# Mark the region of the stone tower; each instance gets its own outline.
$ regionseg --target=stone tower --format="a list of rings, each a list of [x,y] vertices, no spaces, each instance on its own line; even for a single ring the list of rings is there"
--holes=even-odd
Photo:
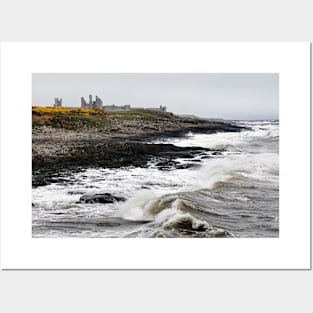
[[[89,109],[93,109],[93,105],[92,96],[90,93],[89,97],[89,101],[88,106]]]
[[[55,97],[54,100],[55,100],[54,105],[54,107],[62,107],[62,98],[58,99],[60,98]]]
[[[102,109],[103,102],[102,101],[97,95],[96,97],[96,101],[94,103],[94,108],[97,109]]]
[[[81,108],[83,109],[87,109],[88,107],[88,105],[86,101],[82,96],[81,98]]]
[[[93,101],[92,96],[93,95],[89,95],[89,100],[88,104],[87,102],[82,96],[81,99],[81,108],[84,109],[103,109],[103,103],[101,99],[97,96],[95,97],[95,101]]]

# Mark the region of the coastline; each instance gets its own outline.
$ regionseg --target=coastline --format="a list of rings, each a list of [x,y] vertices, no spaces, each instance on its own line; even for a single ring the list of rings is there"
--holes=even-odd
[[[238,132],[246,128],[228,122],[180,117],[170,114],[159,114],[150,112],[154,119],[144,120],[138,115],[135,120],[119,119],[113,120],[108,127],[79,127],[74,130],[66,128],[66,124],[56,128],[45,125],[38,127],[33,127],[32,136],[32,181],[33,187],[41,186],[54,182],[62,181],[62,174],[83,169],[89,167],[119,168],[125,166],[144,167],[151,158],[159,158],[161,168],[173,164],[179,169],[180,164],[175,164],[174,159],[178,157],[191,158],[208,150],[200,147],[178,147],[168,144],[155,144],[150,141],[174,137],[182,137],[190,132],[197,133]]]
[[[218,131],[212,134],[191,132],[184,137],[166,138],[153,141],[143,135],[140,141],[125,140],[117,137],[111,140],[91,139],[80,143],[85,146],[86,151],[62,160],[58,163],[45,164],[35,175],[34,180],[38,187],[32,189],[32,199],[33,237],[44,238],[70,237],[107,238],[209,238],[213,237],[270,238],[279,237],[279,162],[278,157],[279,127],[277,123],[262,121],[258,123],[238,122],[238,126],[245,126],[247,131],[226,132]],[[58,134],[67,133],[63,128]],[[72,145],[74,140],[68,140]],[[87,134],[83,131],[80,136]],[[208,128],[207,132],[214,131]]]

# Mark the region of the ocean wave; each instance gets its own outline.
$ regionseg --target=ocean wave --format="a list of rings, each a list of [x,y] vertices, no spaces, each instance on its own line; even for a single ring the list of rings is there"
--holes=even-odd
[[[204,232],[207,237],[222,236],[229,236],[230,234],[224,229],[219,228],[212,224],[212,213],[216,214],[215,206],[216,200],[215,194],[206,194],[207,201],[203,208],[199,206],[201,190],[224,190],[222,194],[227,196],[230,189],[235,190],[239,188],[256,188],[258,184],[272,183],[277,184],[279,176],[278,164],[278,154],[269,153],[268,154],[244,155],[238,155],[225,158],[211,159],[201,169],[193,171],[195,178],[192,184],[183,187],[170,193],[156,194],[151,190],[143,190],[139,191],[122,205],[118,211],[118,216],[126,220],[133,221],[144,221],[149,223],[154,226],[153,229],[161,229],[164,231],[196,232],[197,233]],[[232,199],[241,203],[250,201],[250,198],[242,196]],[[209,222],[203,219],[204,215],[207,217],[210,216]],[[223,201],[228,200],[224,196]],[[208,207],[208,200],[211,204]],[[148,229],[145,224],[144,228]]]
[[[214,134],[194,134],[190,133],[189,135],[182,139],[178,139],[173,141],[175,145],[180,146],[199,146],[212,149],[235,150],[235,151],[249,148],[250,145],[257,142],[261,145],[260,148],[261,149],[264,143],[263,141],[267,139],[279,139],[279,124],[274,124],[267,121],[263,123],[257,122],[238,123],[239,125],[248,127],[251,129],[238,132],[218,132]]]
[[[134,221],[149,221],[151,222],[150,226],[154,226],[153,229],[160,228],[161,232],[170,231],[192,232],[194,233],[201,232],[203,237],[217,237],[230,236],[230,234],[225,230],[214,226],[203,220],[197,218],[187,211],[191,209],[196,210],[196,206],[189,201],[180,198],[178,194],[174,194],[161,196],[157,196],[151,191],[144,190],[139,192],[125,203],[120,209],[118,215],[124,219]],[[152,236],[158,236],[155,232]],[[150,228],[145,226],[145,230]]]
[[[198,171],[198,176],[194,186],[190,189],[214,189],[224,187],[226,183],[231,183],[249,186],[253,185],[257,180],[268,181],[277,181],[279,173],[279,162],[277,154],[267,153],[269,154],[243,155],[239,155],[226,158],[213,159],[204,166]]]

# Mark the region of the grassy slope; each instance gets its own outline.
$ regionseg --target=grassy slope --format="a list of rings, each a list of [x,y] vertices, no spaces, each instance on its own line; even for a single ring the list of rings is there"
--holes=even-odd
[[[74,130],[80,130],[84,128],[100,128],[104,129],[113,124],[119,121],[152,121],[159,117],[158,113],[144,110],[137,110],[113,112],[105,112],[101,110],[93,110],[71,109],[47,107],[32,107],[32,127],[39,127],[44,125],[58,128],[62,128]]]

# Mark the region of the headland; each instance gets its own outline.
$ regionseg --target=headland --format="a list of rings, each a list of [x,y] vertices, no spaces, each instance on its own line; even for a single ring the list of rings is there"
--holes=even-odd
[[[100,167],[145,166],[151,158],[159,158],[161,166],[166,166],[170,162],[175,163],[174,159],[178,157],[188,158],[200,153],[207,149],[193,147],[179,147],[169,144],[157,144],[152,141],[169,138],[184,136],[190,132],[195,133],[239,132],[244,128],[222,120],[212,120],[189,117],[180,117],[171,113],[140,109],[136,110],[107,112],[102,110],[49,107],[32,107],[32,153],[33,187],[43,185],[57,181],[62,173],[78,170],[88,167]]]

